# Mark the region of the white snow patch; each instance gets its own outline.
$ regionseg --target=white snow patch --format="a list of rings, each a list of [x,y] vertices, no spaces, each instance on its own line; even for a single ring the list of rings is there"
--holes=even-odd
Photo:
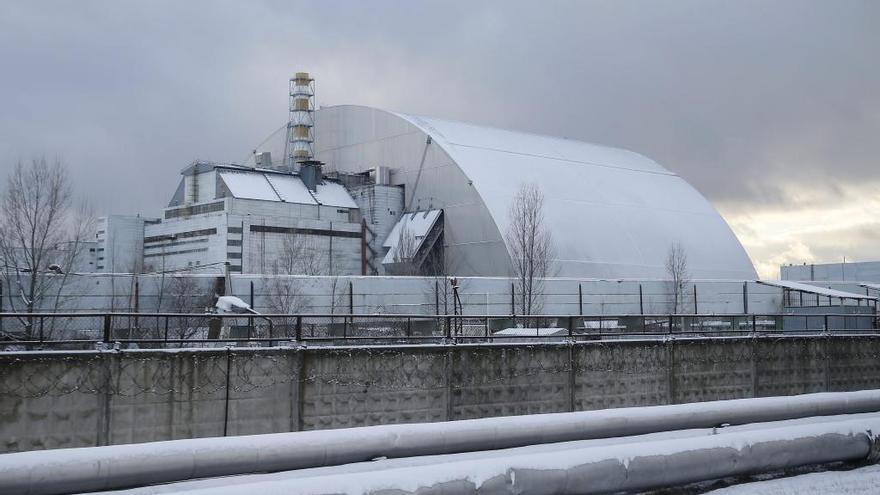
[[[393,263],[398,250],[398,245],[401,233],[405,229],[415,240],[414,251],[419,250],[425,238],[439,218],[442,210],[429,210],[403,214],[391,231],[383,243],[383,247],[390,248],[382,262],[384,264]]]
[[[250,312],[251,309],[249,305],[239,298],[235,296],[220,296],[215,306],[219,310],[222,312],[233,313],[237,313]]]
[[[237,172],[221,172],[220,176],[233,196],[237,198],[262,200],[279,201],[278,196],[273,189],[264,175],[259,173]]]
[[[713,495],[826,495],[830,494],[851,495],[875,495],[880,493],[880,465],[873,465],[848,471],[830,471],[818,473],[811,473],[792,477],[742,484],[708,492]]]
[[[326,181],[316,186],[316,192],[312,193],[317,201],[322,205],[354,209],[359,207],[355,202],[342,184]]]
[[[280,200],[290,203],[315,205],[317,203],[310,193],[304,183],[297,176],[288,176],[273,174],[266,174],[266,178],[274,188],[277,195]]]
[[[763,280],[756,283],[777,287],[825,296],[829,297],[862,300],[877,300],[877,297],[872,296],[822,287],[810,284],[788,281]]]
[[[564,328],[542,328],[514,327],[512,328],[506,328],[493,333],[496,336],[510,336],[533,337],[537,336],[541,337],[548,336],[567,335],[568,331]]]

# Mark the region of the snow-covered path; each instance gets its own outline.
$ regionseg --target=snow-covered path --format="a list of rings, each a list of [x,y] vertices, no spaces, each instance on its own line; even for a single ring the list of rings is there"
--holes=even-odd
[[[743,484],[712,491],[708,494],[715,495],[864,495],[875,495],[880,493],[880,465],[873,465],[848,471],[831,471],[805,474],[788,478],[784,478]]]

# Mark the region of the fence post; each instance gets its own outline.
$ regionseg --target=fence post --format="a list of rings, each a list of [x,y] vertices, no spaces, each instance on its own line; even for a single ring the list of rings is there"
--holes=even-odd
[[[41,315],[39,318],[39,341],[42,343],[44,340],[44,317]]]
[[[831,392],[831,379],[830,358],[829,354],[830,350],[830,334],[826,334],[823,339],[824,343],[824,387],[824,392]]]
[[[668,404],[676,404],[676,391],[675,382],[676,378],[675,367],[675,341],[671,339],[666,342],[667,358],[667,371],[668,393]]]
[[[453,421],[455,412],[454,405],[454,355],[452,347],[447,347],[447,348],[444,354],[444,372],[446,380],[445,386],[446,396],[446,421]]]
[[[226,377],[224,403],[224,413],[223,436],[226,437],[228,433],[229,402],[230,390],[230,373],[231,351],[230,347],[226,346],[226,365],[225,369]]]
[[[252,279],[249,284],[249,297],[250,307],[252,311],[254,308],[254,283]],[[249,341],[252,338],[254,329],[254,321],[253,317],[248,317],[248,333],[247,337]]]
[[[743,288],[742,292],[743,296],[743,312],[744,314],[748,314],[749,310],[748,309],[748,294],[747,283],[745,280],[743,283]]]
[[[106,344],[110,343],[111,331],[111,318],[112,318],[110,314],[104,314],[103,327],[103,342]]]
[[[751,340],[752,345],[751,352],[751,361],[752,359],[751,367],[752,379],[753,397],[759,397],[759,367],[758,340],[757,336],[753,334]]]
[[[569,412],[575,412],[576,378],[576,367],[574,349],[574,342],[570,341],[568,345],[569,374],[568,378],[569,398],[568,396],[569,406]]]
[[[511,303],[510,312],[511,316],[516,314],[515,307],[515,286],[512,282],[511,285]]]
[[[643,289],[642,284],[639,284],[639,301],[640,315],[644,315],[643,293]]]
[[[296,319],[295,330],[295,341],[300,342],[302,338],[302,317],[301,315],[297,315]]]
[[[697,291],[697,287],[695,283],[693,286],[694,304],[694,313],[695,315],[699,314],[698,307]]]
[[[583,300],[582,285],[580,282],[578,285],[578,297],[579,311],[579,315],[583,315]]]

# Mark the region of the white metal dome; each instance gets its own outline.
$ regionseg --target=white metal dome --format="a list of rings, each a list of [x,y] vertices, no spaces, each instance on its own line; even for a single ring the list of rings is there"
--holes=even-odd
[[[680,242],[686,253],[692,278],[753,279],[757,277],[751,261],[725,221],[704,197],[680,177],[647,158],[634,152],[576,141],[478,126],[464,123],[393,113],[366,107],[345,105],[320,109],[317,116],[317,155],[332,168],[357,172],[376,165],[393,167],[392,182],[405,185],[408,209],[443,208],[445,213],[446,245],[452,268],[461,275],[505,276],[510,274],[510,260],[502,237],[507,228],[510,203],[523,183],[535,183],[545,195],[545,221],[556,243],[558,276],[602,278],[663,278],[667,276],[664,263],[671,244]]]

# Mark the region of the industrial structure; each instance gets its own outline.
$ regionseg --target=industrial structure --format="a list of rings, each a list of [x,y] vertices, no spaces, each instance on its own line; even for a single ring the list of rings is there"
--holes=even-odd
[[[680,245],[686,253],[691,277],[707,279],[755,279],[756,273],[742,246],[716,210],[687,181],[637,153],[570,140],[527,134],[350,105],[314,108],[314,78],[298,72],[289,85],[289,121],[285,127],[283,147],[256,149],[246,165],[195,162],[183,170],[180,182],[161,218],[115,217],[104,218],[99,236],[98,271],[164,271],[223,265],[231,273],[335,275],[417,275],[510,276],[513,270],[505,234],[511,221],[508,213],[514,197],[524,184],[534,184],[544,196],[544,226],[555,239],[554,274],[561,277],[624,279],[656,279],[668,277],[665,261],[671,245]]]
[[[780,267],[781,280],[829,282],[833,281],[842,282],[846,281],[853,282],[880,283],[880,261],[867,261],[861,262],[827,263],[820,264],[808,263],[797,265],[788,264]]]

